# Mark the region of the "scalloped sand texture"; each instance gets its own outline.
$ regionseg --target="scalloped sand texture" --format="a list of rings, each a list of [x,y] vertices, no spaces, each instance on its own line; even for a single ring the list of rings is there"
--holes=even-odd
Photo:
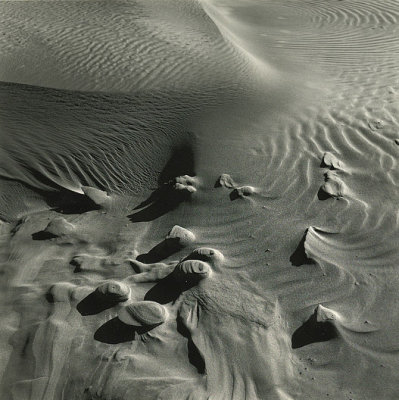
[[[0,1],[0,400],[399,400],[399,0],[93,0],[89,1]]]

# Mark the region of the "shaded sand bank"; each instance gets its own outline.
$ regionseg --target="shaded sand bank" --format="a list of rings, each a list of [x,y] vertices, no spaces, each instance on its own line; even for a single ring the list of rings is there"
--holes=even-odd
[[[0,73],[1,185],[0,212],[1,273],[1,398],[17,400],[240,399],[397,399],[399,391],[399,309],[398,184],[399,128],[398,31],[399,5],[394,0],[378,4],[368,1],[332,2],[316,1],[189,2],[9,2],[0,4],[2,25]]]

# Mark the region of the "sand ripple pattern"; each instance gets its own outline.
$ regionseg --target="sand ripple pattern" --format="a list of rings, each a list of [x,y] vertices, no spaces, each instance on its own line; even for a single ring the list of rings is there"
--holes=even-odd
[[[283,7],[276,0],[270,3],[270,13],[281,20],[276,29],[271,18],[271,27],[260,34],[265,40],[270,51],[280,56],[285,54],[288,60],[294,56],[303,63],[299,68],[306,68],[309,60],[329,75],[336,75],[336,68],[347,67],[347,72],[340,78],[347,81],[349,73],[359,74],[360,70],[365,73],[372,74],[373,69],[377,68],[379,74],[384,74],[385,84],[387,78],[396,79],[390,67],[398,64],[397,55],[399,48],[397,39],[398,35],[399,5],[397,1],[372,2],[361,0],[348,2],[344,1],[327,2],[322,0],[307,0],[302,2],[292,1],[284,2]]]
[[[0,52],[2,60],[0,79],[9,81],[76,90],[94,90],[127,92],[166,88],[186,90],[212,85],[222,87],[231,86],[236,72],[244,72],[248,68],[245,59],[232,44],[226,41],[215,24],[197,1],[144,2],[96,2],[40,2],[9,4],[1,3],[1,19]],[[46,65],[40,64],[39,54],[46,54]],[[230,66],[223,69],[222,64]]]
[[[147,96],[112,96],[104,94],[88,94],[12,84],[2,84],[0,88],[1,115],[3,136],[3,159],[1,167],[1,175],[8,179],[15,179],[33,188],[42,190],[57,189],[65,189],[81,193],[81,186],[87,185],[121,193],[136,192],[145,186],[156,186],[157,176],[171,155],[171,148],[191,141],[187,130],[182,129],[183,122],[187,116],[187,109],[181,106],[182,96],[175,94],[168,96],[160,93]],[[200,106],[200,93],[194,104],[190,94],[186,101],[190,106],[190,113],[195,113],[196,108]],[[21,113],[26,115],[24,119],[20,119]]]

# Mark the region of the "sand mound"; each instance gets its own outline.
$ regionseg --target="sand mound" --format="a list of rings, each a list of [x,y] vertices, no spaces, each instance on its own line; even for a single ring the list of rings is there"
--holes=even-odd
[[[139,326],[156,326],[164,323],[167,317],[167,312],[165,308],[157,303],[149,301],[143,301],[129,304],[125,306],[120,310],[118,314],[118,318],[124,323],[128,325]]]
[[[45,228],[43,232],[47,233],[56,237],[64,236],[72,234],[75,232],[75,226],[63,218],[62,217],[58,217],[50,221],[46,228]]]
[[[319,198],[322,199],[329,197],[332,197],[338,199],[344,197],[347,191],[345,185],[343,181],[336,173],[332,171],[328,171],[325,175],[325,183],[321,187],[319,193]]]
[[[187,260],[178,264],[174,270],[173,273],[175,279],[181,282],[194,284],[210,276],[212,272],[210,265],[202,261],[196,260]]]
[[[324,167],[336,170],[342,169],[342,163],[334,154],[327,152],[323,155],[321,163],[321,167],[325,168]]]
[[[236,188],[231,192],[230,197],[231,200],[235,200],[240,198],[242,199],[249,196],[253,195],[255,192],[255,188],[254,188],[250,186],[244,186]]]
[[[219,187],[234,188],[236,187],[236,184],[231,176],[227,174],[222,174],[218,179],[215,184],[215,187]]]

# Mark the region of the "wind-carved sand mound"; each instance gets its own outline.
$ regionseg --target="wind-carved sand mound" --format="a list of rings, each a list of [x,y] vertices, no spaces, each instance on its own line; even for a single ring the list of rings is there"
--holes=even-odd
[[[126,279],[133,282],[153,281],[158,283],[144,296],[147,300],[161,303],[168,307],[178,305],[177,315],[178,331],[188,339],[191,363],[197,368],[199,379],[196,384],[188,387],[184,384],[173,386],[161,393],[159,399],[175,399],[181,390],[199,399],[215,396],[222,399],[244,397],[263,399],[267,396],[283,396],[282,384],[289,370],[288,361],[281,355],[288,351],[289,339],[281,331],[278,308],[275,301],[257,293],[251,283],[242,275],[232,275],[223,269],[226,261],[222,253],[214,248],[201,247],[194,250],[184,259],[176,265],[160,263],[148,265],[137,263],[138,274]],[[248,382],[241,385],[242,378]],[[230,352],[231,347],[236,351]]]
[[[338,332],[334,323],[335,321],[335,315],[328,309],[320,305],[319,305],[309,319],[293,333],[292,340],[292,348],[299,348],[313,343],[327,341],[331,340],[338,337]]]
[[[186,260],[178,264],[175,268],[173,272],[173,278],[177,281],[184,284],[195,284],[211,276],[212,270],[209,264],[203,261],[192,259],[190,260]]]
[[[240,186],[242,187],[238,187],[233,190],[230,195],[230,199],[233,200],[240,198],[242,199],[253,195],[256,191],[256,190],[254,187],[250,186]]]
[[[294,252],[290,258],[292,265],[296,266],[300,266],[304,264],[314,264],[311,253],[309,253],[308,242],[310,236],[311,236],[314,229],[313,227],[308,227]]]
[[[329,171],[324,175],[325,179],[325,183],[321,187],[319,193],[319,198],[324,199],[330,197],[340,199],[344,197],[348,191],[344,182],[335,171]]]
[[[55,237],[60,237],[68,235],[75,233],[75,227],[72,223],[68,222],[65,218],[61,217],[57,217],[50,221],[49,223],[46,227],[43,232],[47,233],[54,236]]]
[[[257,189],[252,186],[248,185],[240,186],[236,184],[232,177],[228,174],[222,174],[215,183],[214,188],[223,187],[230,189],[234,189],[230,193],[229,197],[231,201],[238,199],[244,199],[251,196],[256,193],[257,193]]]
[[[348,339],[348,336],[355,334],[361,334],[375,332],[379,330],[379,326],[368,321],[362,321],[350,319],[346,319],[343,315],[325,306],[319,304],[310,318],[292,334],[292,348],[298,348],[320,342],[328,341],[339,338],[344,339]]]
[[[344,164],[332,153],[328,152],[324,152],[320,166],[323,168],[329,168],[333,170],[340,170],[344,168]]]
[[[194,233],[187,229],[181,227],[177,225],[175,225],[167,235],[165,239],[167,246],[174,247],[180,247],[182,248],[187,246],[195,242],[196,238]]]
[[[197,378],[169,384],[157,394],[159,399],[180,399],[182,393],[191,398],[206,400],[209,396],[222,399],[241,398],[261,399],[268,398],[285,398],[284,385],[291,375],[289,361],[285,356],[290,347],[289,338],[281,326],[281,313],[276,300],[260,293],[244,274],[232,273],[223,254],[217,249],[206,247],[196,248],[180,262],[147,264],[134,260],[130,260],[137,272],[121,281],[105,281],[78,304],[78,310],[84,315],[104,311],[104,303],[114,317],[98,328],[94,335],[95,340],[111,345],[135,340],[146,333],[145,346],[151,346],[152,339],[160,336],[165,344],[175,328],[177,336],[187,341],[188,360],[197,372]],[[132,300],[132,296],[140,282],[154,282],[155,286],[148,290],[143,299]],[[84,303],[90,304],[93,309],[86,313],[82,312]]]
[[[135,213],[128,216],[132,222],[140,222],[153,220],[177,208],[183,201],[189,201],[198,189],[200,184],[199,179],[188,175],[182,175],[170,180],[159,187],[143,202],[136,207],[135,208]]]
[[[127,325],[138,326],[144,327],[142,326],[154,327],[159,325],[165,322],[168,316],[168,313],[165,307],[155,302],[147,301],[142,301],[140,302],[133,302],[124,306],[118,313],[118,317],[121,321]]]
[[[303,239],[297,249],[302,249],[303,253],[307,260],[317,260],[317,262],[324,262],[335,265],[345,270],[357,272],[362,272],[368,274],[375,270],[385,270],[389,271],[394,268],[399,257],[396,253],[393,257],[392,248],[395,242],[395,234],[387,232],[378,240],[375,239],[376,231],[371,231],[364,233],[343,233],[329,230],[318,227],[311,226],[306,231]]]
[[[189,193],[195,193],[197,190],[196,186],[198,185],[198,180],[193,177],[186,175],[178,177],[177,177],[173,180],[171,182],[172,187],[177,191]]]
[[[131,288],[125,283],[112,280],[103,283],[88,296],[83,299],[77,306],[78,311],[83,315],[92,315],[97,314],[105,310],[113,307],[120,303],[128,301],[131,295]]]
[[[166,236],[164,240],[151,249],[148,253],[139,255],[137,258],[138,264],[136,262],[136,265],[140,265],[141,262],[150,263],[155,263],[163,259],[167,258],[177,252],[195,243],[196,238],[195,234],[191,231],[187,229],[177,225],[175,225],[169,232]],[[132,261],[133,267],[135,264],[136,261]]]
[[[325,200],[329,198],[341,199],[348,195],[349,190],[340,175],[340,171],[344,171],[345,167],[342,161],[341,161],[333,154],[329,152],[325,152],[322,157],[320,167],[330,169],[324,175],[325,182],[320,188],[318,195],[319,200]]]
[[[206,247],[202,247],[200,248],[195,249],[184,259],[187,260],[196,260],[196,259],[211,263],[213,265],[218,268],[221,266],[224,261],[224,255],[218,250],[211,248]]]
[[[74,224],[68,221],[62,217],[54,217],[43,230],[32,234],[32,240],[53,240],[60,244],[64,243],[65,244],[81,243],[86,242],[86,238],[80,232]]]
[[[82,188],[81,188],[83,192],[93,203],[101,208],[107,209],[111,206],[112,198],[112,197],[107,194],[107,192],[101,190],[93,187],[86,186],[82,186]]]
[[[276,302],[258,294],[249,287],[242,291],[242,283],[223,275],[216,275],[190,290],[186,292],[178,313],[178,321],[181,331],[185,334],[196,351],[198,371],[202,373],[206,379],[204,390],[207,395],[223,398],[274,398],[281,389],[278,388],[290,374],[287,360],[281,355],[287,352],[287,343],[279,323],[279,314]],[[226,349],[234,349],[233,353]]]
[[[228,174],[223,173],[220,177],[219,177],[215,183],[214,187],[225,187],[231,189],[236,187],[237,186],[232,177]]]

